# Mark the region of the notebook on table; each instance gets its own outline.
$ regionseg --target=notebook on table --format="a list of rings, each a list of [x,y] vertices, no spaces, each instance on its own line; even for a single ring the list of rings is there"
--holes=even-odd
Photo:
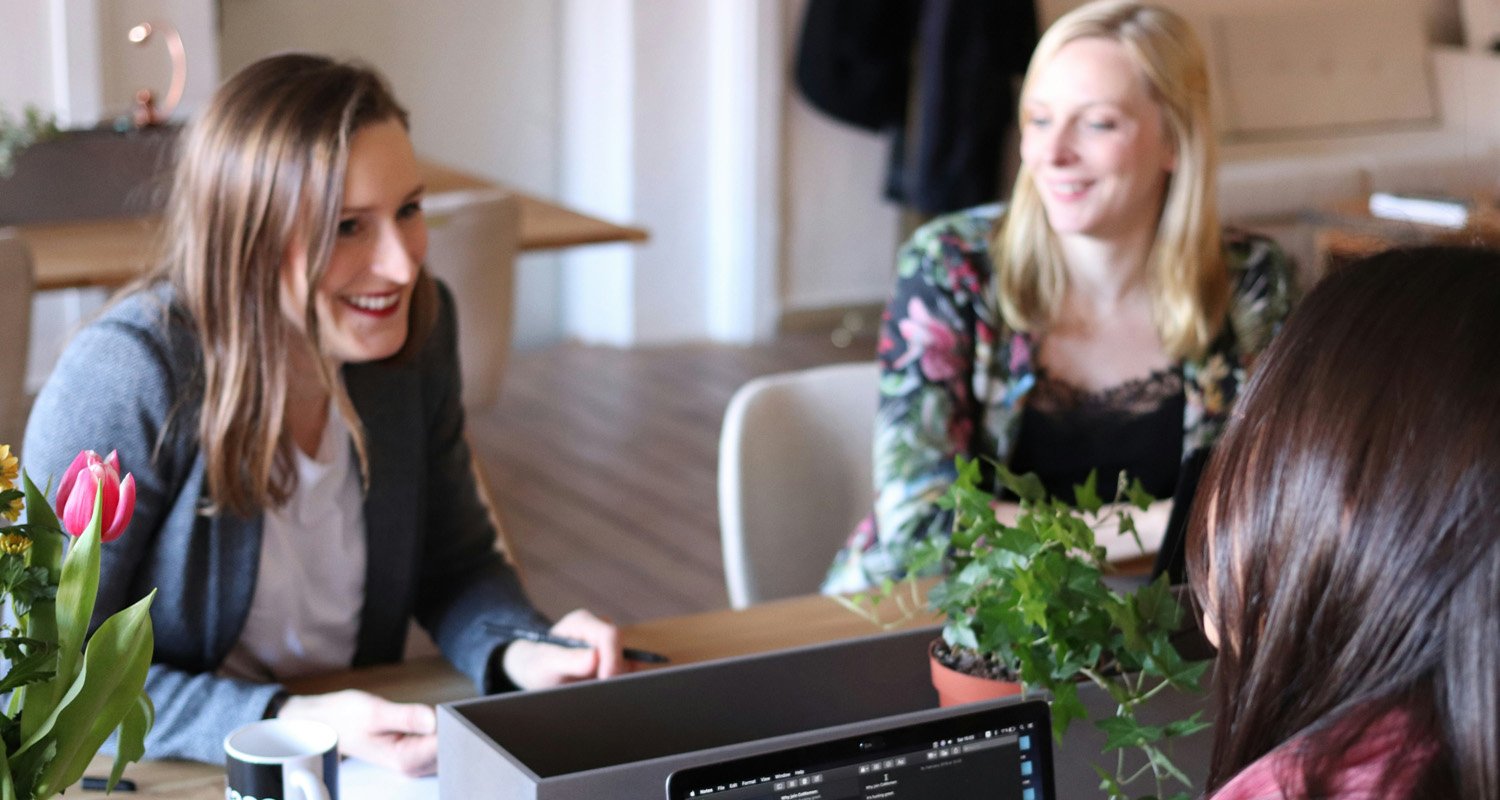
[[[916,800],[1054,800],[1049,706],[1041,700],[989,707],[933,721],[899,726],[868,734],[679,770],[668,777],[667,800]]]

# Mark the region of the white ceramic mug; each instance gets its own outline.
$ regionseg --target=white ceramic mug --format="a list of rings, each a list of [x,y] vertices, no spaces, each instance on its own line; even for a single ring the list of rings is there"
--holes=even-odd
[[[338,764],[337,735],[333,728],[321,722],[302,720],[270,719],[251,723],[234,730],[223,740],[226,759],[226,800],[338,800]]]

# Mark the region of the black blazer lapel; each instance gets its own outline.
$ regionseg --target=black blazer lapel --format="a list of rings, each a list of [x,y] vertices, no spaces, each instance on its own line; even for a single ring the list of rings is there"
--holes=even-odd
[[[400,660],[419,567],[416,531],[423,514],[426,448],[420,381],[416,369],[380,364],[346,366],[344,373],[347,387],[364,428],[370,472],[364,506],[367,541],[365,598],[353,666]]]

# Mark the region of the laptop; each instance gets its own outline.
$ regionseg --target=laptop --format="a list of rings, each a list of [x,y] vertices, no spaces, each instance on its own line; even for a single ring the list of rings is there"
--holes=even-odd
[[[932,721],[897,726],[867,734],[679,770],[668,777],[667,800],[888,800],[1055,800],[1052,765],[1050,714],[1047,703],[1039,700],[982,708]]]

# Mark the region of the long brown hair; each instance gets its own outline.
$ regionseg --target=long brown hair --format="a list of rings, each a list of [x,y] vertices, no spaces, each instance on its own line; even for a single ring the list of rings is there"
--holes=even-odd
[[[309,291],[300,332],[279,305],[280,267],[292,246],[307,247],[307,286],[317,287],[330,257],[341,207],[350,140],[364,126],[393,119],[407,125],[407,116],[381,77],[369,68],[308,54],[283,54],[254,62],[226,81],[183,137],[168,206],[165,256],[146,281],[167,280],[192,319],[203,354],[203,399],[198,425],[211,508],[249,516],[285,502],[295,488],[290,439],[285,429],[289,351],[303,335],[321,353],[314,293]],[[327,359],[319,359],[320,378],[352,433],[361,468],[368,475],[363,432],[341,380]],[[425,330],[432,291],[425,276],[418,285],[406,350],[413,349]]]
[[[1210,786],[1215,788],[1278,745],[1296,739],[1288,780],[1303,782],[1309,797],[1327,796],[1347,748],[1393,713],[1407,725],[1410,746],[1435,745],[1436,756],[1422,774],[1386,784],[1393,796],[1500,798],[1500,409],[1500,254],[1456,247],[1388,252],[1337,272],[1309,293],[1262,359],[1205,475],[1187,545],[1191,582],[1221,638],[1216,687],[1217,718]],[[1410,768],[1394,753],[1389,769]]]
[[[1207,62],[1203,47],[1189,24],[1173,11],[1129,0],[1103,0],[1082,6],[1058,19],[1044,34],[1034,52],[1022,87],[1020,120],[1026,120],[1024,105],[1034,78],[1065,44],[1081,38],[1104,38],[1119,43],[1135,65],[1162,114],[1164,131],[1176,154],[1176,167],[1170,177],[1147,265],[1154,322],[1166,352],[1175,359],[1202,355],[1222,327],[1230,299],[1229,280],[1223,255],[1216,199],[1217,153],[1211,116]],[[1055,321],[1067,286],[1066,267],[1029,170],[1022,164],[1007,211],[994,242],[993,255],[998,271],[999,300],[1008,325],[1018,330],[1040,331]]]

